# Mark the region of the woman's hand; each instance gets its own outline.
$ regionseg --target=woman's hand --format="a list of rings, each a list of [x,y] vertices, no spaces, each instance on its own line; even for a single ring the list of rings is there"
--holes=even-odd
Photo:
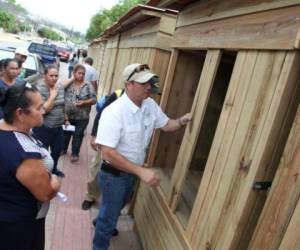
[[[57,192],[59,191],[61,186],[61,182],[57,176],[58,175],[51,174],[50,184],[54,191],[55,190]]]

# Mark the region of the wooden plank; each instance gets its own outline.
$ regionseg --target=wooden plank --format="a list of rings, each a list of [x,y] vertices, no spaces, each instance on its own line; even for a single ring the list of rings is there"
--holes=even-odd
[[[180,13],[176,27],[180,27],[200,23],[209,22],[222,19],[255,13],[261,12],[269,10],[277,9],[299,5],[299,0],[281,0],[269,1],[265,0],[257,1],[242,1],[238,0],[222,1],[218,1],[208,0],[199,4],[198,2],[182,11]]]
[[[101,69],[101,77],[99,81],[99,85],[98,94],[100,96],[107,94],[106,92],[105,94],[106,87],[108,83],[106,80],[107,79],[108,71],[109,67],[110,55],[112,51],[111,49],[107,49],[106,47],[103,62],[103,67]]]
[[[223,107],[215,135],[206,165],[203,177],[198,192],[194,209],[195,210],[196,218],[191,217],[190,221],[195,218],[196,229],[191,231],[192,245],[197,248],[200,241],[202,247],[207,243],[209,247],[211,243],[204,240],[207,236],[211,236],[215,225],[209,222],[214,219],[211,214],[211,210],[215,201],[215,197],[218,193],[219,185],[225,170],[225,167],[232,143],[233,144],[235,132],[237,128],[245,101],[246,95],[250,86],[254,68],[257,60],[257,52],[247,51],[249,52],[239,52],[236,61]],[[193,227],[192,223],[189,223],[188,227]],[[221,197],[220,201],[225,199]],[[243,84],[239,84],[242,80]]]
[[[278,249],[278,248],[286,230],[289,222],[300,196],[300,183],[297,177],[299,170],[299,160],[300,160],[298,152],[300,136],[299,117],[299,108],[298,112],[285,149],[271,189],[266,202],[250,244],[249,249],[255,249],[258,247],[261,249]],[[287,83],[292,82],[299,83],[299,77],[300,59],[298,53],[293,53],[287,62],[290,66],[282,77]],[[270,211],[274,211],[271,214]]]
[[[137,224],[138,228],[142,230],[143,238],[143,244],[147,246],[146,250],[147,249],[169,250],[178,249],[191,249],[188,243],[184,237],[183,232],[179,232],[177,225],[170,217],[171,213],[167,205],[164,200],[159,198],[161,196],[153,189],[151,189],[143,184],[142,184],[138,194],[138,200],[137,198],[139,208],[136,207],[134,211]]]
[[[167,34],[172,35],[174,34],[175,30],[176,23],[177,19],[177,16],[171,15],[167,15],[165,14],[161,16],[160,24],[159,28],[159,32],[160,31]]]
[[[300,222],[300,200],[298,200],[298,202],[290,222],[283,239],[280,245],[279,250],[294,249],[294,250],[299,249],[300,249],[300,234],[297,232],[299,232]],[[297,154],[300,155],[299,149]]]
[[[208,50],[202,71],[202,72],[193,104],[191,111],[193,116],[193,120],[190,125],[186,128],[184,136],[183,141],[180,148],[171,182],[171,186],[172,190],[169,194],[168,200],[172,210],[174,211],[177,206],[181,191],[182,191],[183,183],[187,173],[193,154],[198,137],[210,94],[215,78],[218,68],[221,56],[221,50]]]
[[[158,18],[152,18],[142,23],[140,23],[136,26],[128,31],[122,33],[122,38],[121,40],[123,41],[132,39],[133,37],[137,37],[143,35],[151,33],[154,33],[159,31],[160,23],[160,19]]]
[[[294,46],[297,50],[298,49],[300,48],[300,28],[297,33],[297,34]]]
[[[110,55],[109,62],[107,70],[107,74],[106,74],[104,94],[110,94],[112,89],[112,81],[114,77],[114,73],[116,61],[117,61],[118,53],[118,49],[111,49]]]
[[[222,112],[219,120],[219,124],[211,150],[208,161],[205,171],[205,179],[204,176],[201,185],[201,192],[199,187],[199,189],[189,222],[187,229],[187,235],[192,242],[193,236],[197,229],[196,230],[199,215],[203,201],[205,198],[205,194],[207,191],[210,180],[207,178],[211,178],[212,172],[214,168],[214,162],[216,158],[219,153],[220,148],[218,148],[222,141],[225,134],[224,130],[226,126],[226,120],[227,122],[232,111],[232,106],[234,102],[241,77],[242,72],[236,69],[242,68],[248,56],[246,52],[239,52],[234,67],[234,72],[233,72],[225,101],[224,111]]]
[[[166,78],[163,89],[162,94],[160,105],[161,109],[165,111],[171,88],[173,79],[178,57],[178,50],[174,49],[172,52],[170,60],[168,67]],[[148,157],[146,161],[146,165],[149,166],[153,166],[154,161],[158,143],[159,139],[159,130],[156,130],[154,134],[152,140],[152,142],[149,149]]]
[[[171,97],[169,100],[165,112],[169,117],[174,118],[181,116],[190,111],[193,103],[194,96],[196,92],[198,84],[205,58],[205,52],[186,52],[182,51],[179,53],[179,57],[175,72],[176,72],[170,92]],[[171,133],[160,132],[160,137],[159,146],[157,150],[158,154],[156,156],[154,164],[155,167],[169,168],[173,170],[182,140],[184,133],[184,128]]]
[[[226,166],[227,170],[225,174],[219,189],[219,196],[226,194],[226,199],[221,206],[221,215],[218,220],[218,224],[211,240],[212,246],[217,248],[221,246],[227,249],[234,248],[244,249],[239,246],[241,236],[244,231],[248,221],[249,216],[254,210],[259,215],[260,211],[254,205],[255,200],[253,198],[255,195],[252,189],[253,183],[258,172],[262,172],[266,170],[267,163],[272,157],[272,152],[274,149],[274,138],[277,138],[280,131],[280,125],[276,131],[273,124],[282,125],[283,116],[274,121],[269,117],[275,117],[278,112],[277,100],[282,98],[286,89],[282,87],[281,83],[279,80],[283,67],[284,61],[286,56],[285,52],[260,52],[258,56],[257,62],[252,79],[251,88],[246,98],[246,101],[232,147]],[[249,237],[253,232],[254,227],[248,229]],[[245,238],[242,246],[248,246]],[[253,225],[258,219],[253,216]],[[227,175],[229,169],[233,170],[231,174]]]
[[[125,39],[121,40],[119,47],[122,48],[157,48],[165,50],[171,50],[170,46],[172,38],[172,36],[171,35],[160,32],[151,32],[153,33],[149,33],[137,36],[131,37],[131,39]]]
[[[172,40],[172,47],[181,48],[216,48],[239,49],[280,49],[293,50],[299,26],[298,20],[300,16],[300,5],[275,10],[251,14],[243,16],[234,17],[229,19],[219,20],[182,27],[177,29]]]

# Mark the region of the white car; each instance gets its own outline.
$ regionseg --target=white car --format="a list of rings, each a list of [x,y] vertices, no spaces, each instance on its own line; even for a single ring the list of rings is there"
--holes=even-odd
[[[44,66],[39,55],[29,53],[25,62],[24,62],[22,66],[25,71],[25,79],[23,80],[33,83],[35,83],[43,77],[44,70]],[[0,60],[8,58],[14,58],[15,54],[14,49],[6,48],[0,48]]]

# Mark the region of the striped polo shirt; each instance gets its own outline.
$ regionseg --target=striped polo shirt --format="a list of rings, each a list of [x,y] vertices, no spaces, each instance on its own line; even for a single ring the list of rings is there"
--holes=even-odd
[[[58,82],[57,85],[56,83],[58,89],[58,93],[54,101],[54,105],[51,111],[45,114],[44,117],[44,121],[43,125],[50,128],[55,128],[61,126],[64,122],[64,105],[65,107],[64,99],[65,93],[64,88],[62,84]],[[45,101],[49,98],[50,92],[48,87],[42,80],[37,86],[38,89],[41,94],[44,101]]]

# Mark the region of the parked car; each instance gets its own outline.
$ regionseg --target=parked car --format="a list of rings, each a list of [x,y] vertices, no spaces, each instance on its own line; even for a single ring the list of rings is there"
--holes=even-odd
[[[26,60],[23,64],[23,69],[25,69],[25,76],[24,80],[32,83],[36,83],[43,77],[44,69],[44,65],[42,61],[40,56],[35,54],[29,53]],[[0,60],[7,58],[14,58],[15,54],[14,52],[14,48],[0,48]]]
[[[67,48],[61,47],[57,47],[58,55],[58,56],[60,60],[61,61],[68,62],[69,58],[70,58],[71,50]]]
[[[55,45],[44,43],[44,44],[33,42],[29,44],[28,51],[31,53],[40,55],[41,59],[45,66],[46,65],[51,64],[56,64],[58,68],[59,66],[59,60],[56,47]]]

